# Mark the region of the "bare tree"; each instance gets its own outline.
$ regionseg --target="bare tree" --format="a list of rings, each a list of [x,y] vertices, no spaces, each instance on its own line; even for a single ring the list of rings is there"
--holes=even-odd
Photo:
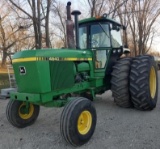
[[[132,42],[134,46],[134,55],[144,54],[148,52],[150,49],[157,30],[155,25],[156,21],[160,15],[160,8],[159,10],[160,4],[158,0],[146,0],[140,1],[130,0],[132,1],[128,2],[127,8],[128,12],[126,14],[128,18],[128,21],[132,37]]]
[[[52,3],[52,7],[51,11],[53,12],[53,15],[56,19],[56,21],[52,23],[55,28],[54,29],[53,34],[57,37],[59,37],[57,38],[63,42],[57,41],[56,42],[62,43],[61,47],[67,47],[67,43],[66,30],[66,4],[62,4],[62,3],[55,0]]]
[[[1,17],[3,18],[0,18],[0,34],[1,32],[0,41],[1,45],[0,50],[3,52],[2,63],[1,65],[3,66],[5,65],[7,56],[11,57],[10,56],[10,54],[15,52],[18,51],[18,48],[16,48],[16,45],[19,45],[19,48],[20,50],[22,46],[23,48],[23,41],[28,38],[31,37],[26,34],[20,33],[21,29],[17,26],[15,26],[11,24],[9,26],[5,24],[5,28],[3,24],[5,17]],[[18,34],[22,34],[20,35]]]
[[[49,47],[50,47],[50,43],[49,30],[49,20],[50,12],[51,4],[51,0],[47,0],[47,6],[46,15],[44,15],[45,17],[45,26],[46,40],[46,46]],[[44,10],[44,9],[42,6],[43,10]]]
[[[90,17],[99,16],[101,16],[106,10],[107,4],[107,0],[87,0],[89,7]]]
[[[110,16],[114,18],[114,17],[118,16],[121,23],[123,25],[127,27],[127,31],[124,31],[124,34],[123,39],[124,43],[129,43],[129,44],[132,49],[132,54],[134,51],[134,55],[144,54],[148,52],[150,49],[152,45],[153,40],[156,34],[155,30],[157,30],[155,25],[156,21],[160,15],[160,8],[159,10],[160,3],[156,0],[124,0],[123,2],[119,0],[111,0],[109,4],[111,11],[108,13],[112,12]]]
[[[0,65],[4,66],[5,65],[7,56],[10,56],[11,53],[15,51],[13,50],[18,50],[16,49],[15,48],[16,44],[18,45],[19,43],[19,46],[23,44],[21,42],[30,37],[28,36],[30,35],[23,33],[23,32],[17,22],[14,13],[12,11],[5,2],[3,4],[1,0],[0,10],[1,14],[0,19],[0,51],[2,51],[3,55],[2,56],[2,64]]]
[[[50,12],[51,0],[44,0],[46,1],[40,0],[29,0],[20,2],[18,1],[9,0],[12,5],[10,6],[14,7],[13,6],[15,7],[26,15],[25,19],[29,18],[28,19],[32,20],[32,24],[34,29],[35,39],[35,45],[36,49],[40,49],[42,46],[42,38],[45,39],[46,46],[49,47],[50,47],[49,30],[49,16]],[[45,37],[42,37],[42,26],[45,27]],[[30,11],[28,11],[28,6],[30,9]],[[24,7],[25,4],[26,10]],[[44,26],[43,24],[44,21]]]

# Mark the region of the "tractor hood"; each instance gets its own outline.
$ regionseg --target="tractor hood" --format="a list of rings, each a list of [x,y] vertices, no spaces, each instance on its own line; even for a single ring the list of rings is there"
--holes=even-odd
[[[84,69],[84,64],[88,68],[84,71],[89,70],[89,64],[85,63],[82,62],[85,61],[92,61],[92,51],[87,50],[55,49],[43,49],[41,50],[32,50],[22,51],[15,54],[12,59],[13,69],[14,69],[16,81],[18,89],[18,92],[25,93],[45,93],[61,89],[69,88],[73,86],[75,82],[76,68],[76,66],[74,62],[79,61],[77,62],[81,61],[83,66],[82,68]],[[82,70],[80,66],[78,67],[77,65],[79,71]],[[28,97],[25,98],[28,99]]]
[[[92,60],[92,51],[87,50],[83,50],[67,49],[43,49],[39,50],[29,50],[18,52],[12,57],[12,63],[24,62],[35,61],[48,61],[46,60],[53,61],[77,61]]]

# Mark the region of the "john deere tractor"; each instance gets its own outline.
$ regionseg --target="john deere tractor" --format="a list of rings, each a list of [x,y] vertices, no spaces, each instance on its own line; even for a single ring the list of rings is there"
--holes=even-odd
[[[76,45],[73,41],[73,34],[71,16],[67,17],[69,20],[67,29],[72,29],[68,31],[68,48],[56,49],[50,49],[28,50],[19,52],[14,55],[12,61],[18,88],[17,91],[11,94],[11,98],[6,109],[6,114],[9,122],[14,126],[19,128],[23,128],[32,124],[35,122],[39,114],[40,106],[51,107],[64,107],[61,117],[60,124],[60,130],[63,137],[68,143],[74,146],[79,146],[85,144],[91,137],[95,131],[97,117],[95,108],[92,101],[94,100],[96,94],[101,94],[108,90],[112,90],[114,101],[119,106],[127,108],[133,106],[137,109],[142,110],[151,110],[156,107],[158,83],[156,64],[153,57],[148,55],[143,55],[132,58],[120,58],[126,51],[122,44],[120,31],[126,28],[125,27],[112,19],[108,18],[106,14],[100,17],[90,18],[78,21],[79,10],[71,12],[75,19],[75,33]],[[70,3],[67,4],[67,14],[70,15]]]

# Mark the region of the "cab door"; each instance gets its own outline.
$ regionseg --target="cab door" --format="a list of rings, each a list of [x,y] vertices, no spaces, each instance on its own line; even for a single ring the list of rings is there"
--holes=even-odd
[[[102,23],[98,22],[96,23],[91,25],[90,28],[90,48],[93,50],[94,54],[94,60],[95,76],[104,77],[105,75],[105,70],[107,66],[107,64],[109,53],[111,49],[111,43],[110,38],[109,27],[108,23]]]

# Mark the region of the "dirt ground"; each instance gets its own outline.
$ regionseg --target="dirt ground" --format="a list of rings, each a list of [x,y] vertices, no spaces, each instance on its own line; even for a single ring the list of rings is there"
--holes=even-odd
[[[94,102],[97,112],[97,122],[96,129],[90,141],[78,149],[159,149],[160,147],[160,100],[158,100],[157,106],[154,110],[145,112],[134,109],[126,109],[116,106],[111,95],[111,91],[107,91],[106,93],[101,96]],[[59,127],[60,123],[60,116],[63,108],[47,108],[41,107],[41,111],[39,116],[37,120],[33,125],[23,129],[19,129],[12,126],[7,120],[5,113],[5,111],[8,100],[0,100],[0,149],[71,149],[73,148],[64,141],[61,136]]]

